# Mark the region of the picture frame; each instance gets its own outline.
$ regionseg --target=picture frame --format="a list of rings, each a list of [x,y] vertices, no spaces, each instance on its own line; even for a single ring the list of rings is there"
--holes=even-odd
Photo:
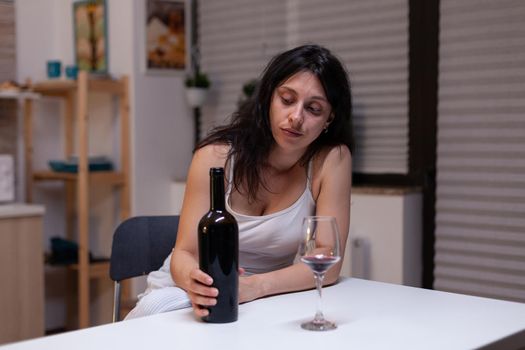
[[[74,55],[75,63],[78,69],[87,71],[95,75],[108,75],[108,60],[107,9],[106,0],[80,0],[73,3],[74,46]]]
[[[191,64],[191,0],[145,0],[144,7],[144,28],[142,41],[143,43],[143,65],[145,73],[151,75],[184,75],[190,70]]]

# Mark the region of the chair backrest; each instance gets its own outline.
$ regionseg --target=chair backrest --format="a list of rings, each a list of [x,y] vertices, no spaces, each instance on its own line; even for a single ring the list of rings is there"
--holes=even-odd
[[[110,260],[110,277],[115,283],[113,313],[113,322],[120,321],[121,287],[120,282],[126,279],[140,276],[159,269],[174,247],[178,230],[179,216],[136,216],[128,219],[121,223],[114,232],[112,248]]]
[[[125,279],[144,275],[161,267],[165,259],[170,253],[175,244],[179,220],[179,216],[138,216],[127,219],[118,226],[114,233],[110,261],[110,276],[113,281],[119,282]]]

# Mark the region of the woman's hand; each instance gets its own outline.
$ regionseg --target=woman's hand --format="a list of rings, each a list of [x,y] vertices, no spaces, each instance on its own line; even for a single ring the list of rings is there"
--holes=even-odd
[[[190,282],[187,291],[189,298],[190,298],[195,316],[200,317],[205,317],[210,313],[206,307],[215,305],[217,302],[217,296],[219,292],[216,287],[211,287],[213,280],[211,277],[198,268],[196,268],[190,271]]]
[[[214,306],[217,302],[217,297],[219,293],[218,288],[212,287],[213,279],[197,267],[190,272],[190,283],[187,292],[193,307],[193,311],[196,317],[206,317],[209,313],[207,307]],[[260,297],[260,290],[256,276],[250,276],[244,277],[244,268],[239,268],[239,303],[245,303],[256,299]]]

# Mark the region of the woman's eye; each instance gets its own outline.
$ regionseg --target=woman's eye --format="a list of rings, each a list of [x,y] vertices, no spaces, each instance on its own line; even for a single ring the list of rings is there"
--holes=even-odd
[[[293,103],[293,100],[290,98],[286,98],[288,97],[281,96],[281,101],[284,103],[282,104],[289,105]]]
[[[322,108],[313,106],[309,106],[308,109],[311,113],[315,115],[319,115],[322,114]]]

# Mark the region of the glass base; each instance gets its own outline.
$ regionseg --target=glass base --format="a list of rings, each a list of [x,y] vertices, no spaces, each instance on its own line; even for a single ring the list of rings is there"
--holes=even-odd
[[[335,323],[325,320],[319,321],[313,320],[308,322],[301,324],[301,328],[306,329],[304,330],[319,331],[324,331],[333,330],[337,328],[337,326]]]

